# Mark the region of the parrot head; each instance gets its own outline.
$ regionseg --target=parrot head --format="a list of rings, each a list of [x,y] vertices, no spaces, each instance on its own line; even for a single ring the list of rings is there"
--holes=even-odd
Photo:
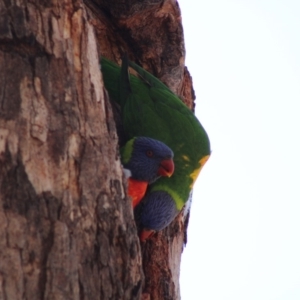
[[[146,194],[142,201],[135,210],[135,218],[137,221],[138,227],[141,229],[140,236],[141,241],[145,241],[149,237],[151,233],[161,230],[168,226],[177,215],[179,211],[178,210],[175,202],[169,193],[164,191],[154,191]]]
[[[126,143],[126,144],[121,150],[121,158],[124,168],[130,170],[130,177],[135,180],[144,181],[151,183],[158,179],[161,176],[165,176],[170,177],[174,171],[173,152],[168,146],[161,142],[157,140],[151,138],[145,137],[135,137]]]

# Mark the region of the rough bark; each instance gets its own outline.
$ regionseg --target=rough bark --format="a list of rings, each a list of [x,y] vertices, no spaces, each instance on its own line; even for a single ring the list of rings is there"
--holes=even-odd
[[[109,101],[105,97],[101,76],[98,66],[98,52],[93,27],[88,21],[85,7],[81,1],[64,0],[55,2],[41,1],[0,1],[0,222],[0,299],[139,299],[142,276],[140,249],[129,201],[125,201],[121,167],[118,155],[117,137]]]
[[[178,3],[174,1],[107,0],[89,1],[14,1],[0,0],[0,299],[141,299],[180,299],[179,278],[180,257],[185,239],[186,220],[182,214],[165,230],[157,234],[141,247],[138,240],[130,203],[124,192],[123,176],[118,154],[118,139],[110,103],[106,96],[98,66],[100,54],[118,62],[124,50],[134,60],[162,80],[192,108],[194,97],[190,76],[184,65],[185,52],[182,28]]]

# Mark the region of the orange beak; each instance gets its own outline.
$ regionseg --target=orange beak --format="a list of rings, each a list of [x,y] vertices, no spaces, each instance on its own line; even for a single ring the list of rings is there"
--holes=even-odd
[[[153,230],[147,230],[143,229],[140,233],[139,238],[140,236],[140,241],[143,242],[144,242],[154,234],[156,232]]]
[[[174,172],[174,163],[172,159],[168,159],[166,160],[161,161],[158,171],[158,175],[163,176],[171,177]]]

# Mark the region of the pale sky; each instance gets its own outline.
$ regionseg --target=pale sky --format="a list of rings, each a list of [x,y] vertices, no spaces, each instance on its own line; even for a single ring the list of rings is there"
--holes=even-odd
[[[188,236],[188,243],[183,254],[181,269],[181,300],[300,300],[300,1],[284,0],[279,1],[273,0],[179,0],[182,13],[187,56],[186,63],[192,75],[196,94],[196,114],[208,132],[212,147],[212,155],[198,178],[194,194]]]

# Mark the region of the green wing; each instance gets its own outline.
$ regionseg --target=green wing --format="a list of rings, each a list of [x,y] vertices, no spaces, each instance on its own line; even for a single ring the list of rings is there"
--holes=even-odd
[[[198,120],[189,108],[166,86],[155,77],[134,63],[123,60],[122,69],[106,59],[102,58],[101,62],[104,82],[111,98],[120,104],[122,113],[122,118],[124,130],[130,139],[136,136],[147,136],[162,141],[172,149],[174,154],[175,173],[169,178],[161,178],[151,185],[150,192],[161,190],[168,192],[172,197],[176,203],[178,210],[180,210],[188,198],[191,189],[196,179],[201,168],[210,155],[210,143],[206,132]],[[139,74],[140,78],[128,74],[128,63]]]

